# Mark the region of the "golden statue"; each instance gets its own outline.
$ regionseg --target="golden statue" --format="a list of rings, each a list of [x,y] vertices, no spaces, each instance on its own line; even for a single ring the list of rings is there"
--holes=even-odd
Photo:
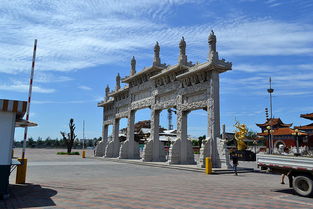
[[[241,124],[238,122],[236,122],[234,126],[235,127],[237,128],[237,131],[235,131],[235,138],[237,142],[237,149],[240,150],[245,150],[247,147],[246,142],[245,144],[244,140],[246,137],[247,132],[248,134],[248,130],[245,124]]]

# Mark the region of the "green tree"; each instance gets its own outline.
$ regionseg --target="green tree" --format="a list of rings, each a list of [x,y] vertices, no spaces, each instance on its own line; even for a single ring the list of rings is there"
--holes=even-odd
[[[75,140],[77,136],[76,134],[75,136],[75,130],[76,128],[74,123],[74,119],[71,118],[69,124],[70,133],[60,132],[63,138],[63,140],[65,143],[67,148],[67,152],[68,154],[71,153],[72,148]]]
[[[205,140],[206,136],[207,135],[202,135],[204,136],[201,136],[197,139],[199,139],[199,145],[201,149],[202,141]]]
[[[29,139],[28,137],[27,144],[26,142],[27,147],[34,148],[36,146],[36,142],[34,141],[32,137],[30,137]]]

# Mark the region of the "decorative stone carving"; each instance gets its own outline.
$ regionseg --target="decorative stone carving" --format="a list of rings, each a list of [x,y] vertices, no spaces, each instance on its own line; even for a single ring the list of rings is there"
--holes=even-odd
[[[126,140],[127,141],[122,142],[120,149],[119,155],[119,159],[140,159],[140,154],[139,145],[138,143],[134,141],[132,146],[131,144],[130,146],[130,141]],[[131,151],[132,153],[129,152]]]
[[[178,63],[184,65],[188,64],[187,63],[186,48],[186,43],[184,39],[184,38],[183,36],[179,44],[180,54],[178,59]]]
[[[109,96],[110,89],[108,84],[105,90],[105,101],[108,101],[109,97],[108,94]]]
[[[226,141],[225,139],[217,138],[217,146],[219,157],[219,159],[221,164],[221,168],[225,168],[227,169],[232,168],[232,166],[230,162],[230,154],[226,146]]]
[[[115,119],[113,125],[113,132],[112,137],[113,135],[113,140],[109,142],[107,148],[106,146],[106,150],[105,157],[114,158],[118,157],[119,155],[120,146],[119,135],[119,123],[120,119]]]
[[[103,157],[105,154],[105,149],[107,145],[107,141],[100,141],[98,142],[97,143],[97,144],[95,148],[95,156],[98,157]]]
[[[120,80],[121,78],[119,72],[118,75],[116,77],[116,91],[120,89]]]
[[[161,63],[160,58],[160,54],[159,56],[160,52],[160,47],[158,42],[156,42],[154,49],[154,56],[153,65],[160,65]]]
[[[115,158],[119,157],[120,147],[121,143],[118,141],[113,141],[115,140],[111,141],[110,141],[106,147],[105,157],[108,158]]]
[[[114,153],[113,152],[114,146],[114,142],[112,141],[110,141],[107,145],[105,149],[105,153],[104,157],[109,158],[113,158]]]
[[[186,139],[187,140],[177,139],[171,146],[169,152],[169,164],[196,164],[196,162],[194,160],[194,154],[191,141]],[[182,148],[183,146],[186,150],[187,151],[183,152]],[[183,157],[182,158],[182,153],[185,156]]]
[[[147,143],[145,144],[143,152],[143,161],[146,162],[150,162],[154,161],[159,162],[165,162],[166,160],[165,154],[164,147],[162,143],[159,143],[159,155],[158,159],[153,159],[153,151],[155,148],[154,144],[155,144],[154,140],[150,139],[149,139]]]
[[[208,41],[210,49],[209,54],[209,60],[211,61],[215,61],[219,59],[218,56],[218,52],[216,50],[216,37],[213,31],[214,30],[212,30],[209,36]]]
[[[131,62],[131,75],[134,75],[136,72],[136,61],[134,56],[133,55]]]
[[[205,139],[207,140],[203,140],[202,143],[200,150],[200,155],[199,159],[197,163],[198,166],[204,168],[205,166],[205,158],[207,157],[211,157],[211,149],[212,139]]]

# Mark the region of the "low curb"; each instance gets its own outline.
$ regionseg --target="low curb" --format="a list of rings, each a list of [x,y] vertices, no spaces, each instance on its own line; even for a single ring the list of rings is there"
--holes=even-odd
[[[168,164],[165,162],[144,162],[140,160],[126,159],[111,158],[97,157],[90,157],[88,158],[94,159],[113,162],[140,165],[146,166],[163,168],[181,170],[187,171],[204,173],[205,172],[204,168],[195,167],[191,167],[191,165],[180,165]],[[235,170],[231,169],[213,168],[213,173],[211,174],[233,174]],[[237,168],[237,173],[245,173],[254,172],[256,171],[252,168],[240,168],[241,167]]]

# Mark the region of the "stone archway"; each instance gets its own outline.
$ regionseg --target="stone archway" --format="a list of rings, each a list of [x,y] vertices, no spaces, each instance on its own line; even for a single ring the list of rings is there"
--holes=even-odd
[[[134,128],[135,114],[136,110],[148,107],[151,108],[151,140],[147,143],[147,147],[144,159],[148,161],[164,161],[163,149],[159,141],[158,131],[159,123],[159,115],[161,110],[173,107],[177,108],[177,140],[173,145],[169,161],[171,163],[176,163],[187,164],[194,163],[194,159],[191,156],[192,146],[187,139],[187,115],[189,111],[197,109],[207,109],[208,127],[207,137],[211,141],[207,145],[206,149],[210,150],[209,154],[212,159],[213,167],[220,167],[220,162],[217,149],[217,141],[220,136],[220,114],[219,91],[219,74],[231,70],[232,64],[223,59],[219,59],[218,53],[216,49],[216,37],[212,31],[208,39],[209,47],[208,62],[195,64],[188,62],[186,52],[186,43],[183,37],[179,44],[179,49],[178,64],[171,65],[162,64],[160,57],[160,47],[158,42],[154,48],[154,57],[152,66],[145,68],[141,72],[136,72],[136,61],[134,57],[132,58],[130,75],[122,79],[118,73],[116,79],[116,86],[113,92],[107,86],[105,100],[97,105],[104,108],[104,124],[116,124],[116,120],[123,117],[128,117],[127,135],[127,139],[121,146],[119,158],[135,159],[139,159],[138,145],[134,140]],[[122,88],[120,84],[121,80],[128,85]]]

